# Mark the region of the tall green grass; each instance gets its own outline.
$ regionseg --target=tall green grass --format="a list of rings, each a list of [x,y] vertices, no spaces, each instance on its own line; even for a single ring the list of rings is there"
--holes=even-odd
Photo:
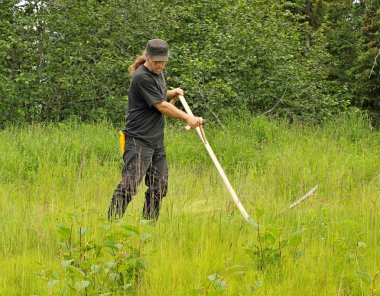
[[[170,125],[167,130],[166,141],[170,169],[169,194],[164,200],[161,214],[157,223],[152,224],[141,221],[144,185],[129,207],[123,221],[150,235],[150,239],[140,250],[146,261],[141,277],[129,293],[140,295],[379,295],[380,283],[380,256],[378,249],[380,242],[379,208],[380,204],[380,132],[372,129],[366,117],[350,115],[321,126],[292,125],[263,118],[225,123],[226,129],[213,126],[205,127],[206,136],[244,206],[261,228],[255,229],[246,223],[230,197],[196,133],[185,131],[177,125]],[[106,123],[97,125],[71,124],[9,128],[0,132],[0,259],[0,295],[59,295],[58,285],[51,290],[46,282],[37,276],[44,268],[62,272],[61,238],[57,229],[58,224],[72,225],[76,229],[88,226],[87,241],[92,242],[102,241],[104,234],[98,227],[107,223],[106,214],[112,192],[119,180],[122,166],[116,129]],[[286,210],[287,206],[318,184],[319,188],[314,195],[294,209]],[[73,224],[69,218],[72,214],[78,217]]]

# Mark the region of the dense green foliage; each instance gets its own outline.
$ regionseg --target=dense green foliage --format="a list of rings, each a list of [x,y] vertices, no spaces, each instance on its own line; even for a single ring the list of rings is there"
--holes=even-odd
[[[25,128],[8,127],[0,131],[0,295],[155,295],[290,295],[377,295],[380,288],[380,259],[378,250],[380,222],[378,213],[380,176],[379,131],[373,131],[367,117],[352,115],[338,118],[321,126],[290,125],[285,121],[272,121],[262,117],[252,120],[230,121],[225,129],[205,127],[207,137],[235,190],[251,217],[260,224],[259,230],[246,223],[230,197],[196,133],[172,126],[167,129],[166,140],[170,173],[168,196],[164,200],[159,220],[154,225],[141,220],[145,185],[128,207],[126,214],[118,223],[107,223],[107,210],[112,193],[120,178],[121,162],[117,133],[112,125],[104,123],[95,125],[68,123],[29,126]],[[284,211],[289,204],[317,184],[319,188],[315,194],[295,208]]]
[[[321,121],[352,106],[368,110],[374,115],[379,114],[380,56],[379,33],[380,19],[379,0],[345,1],[296,0],[282,1],[249,0],[245,1],[222,0],[214,1],[167,1],[145,0],[117,1],[86,0],[82,1],[64,0],[0,0],[0,126],[23,122],[60,121],[74,116],[86,121],[98,121],[106,118],[118,123],[124,119],[129,79],[126,68],[142,51],[149,38],[161,38],[169,40],[172,58],[167,67],[166,75],[169,86],[184,88],[195,113],[210,118],[231,114],[235,116],[266,113],[296,119]]]

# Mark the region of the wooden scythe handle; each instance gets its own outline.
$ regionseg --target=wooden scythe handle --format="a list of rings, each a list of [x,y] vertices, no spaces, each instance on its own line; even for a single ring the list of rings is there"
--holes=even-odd
[[[225,173],[215,155],[211,147],[207,141],[205,134],[201,125],[195,129],[196,130],[204,145],[221,177],[231,196],[244,218],[248,222],[254,227],[257,228],[260,226],[254,222],[246,211],[236,194],[229,181]],[[194,116],[184,97],[182,96],[178,96],[186,112],[190,115]]]

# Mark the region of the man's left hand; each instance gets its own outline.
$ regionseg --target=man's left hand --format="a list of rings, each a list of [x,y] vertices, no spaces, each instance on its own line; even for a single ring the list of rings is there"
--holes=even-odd
[[[175,103],[177,100],[178,102],[179,96],[183,96],[184,94],[184,93],[183,89],[179,88],[175,88],[171,90],[168,90],[167,93],[167,97],[172,100],[170,101],[173,103]]]

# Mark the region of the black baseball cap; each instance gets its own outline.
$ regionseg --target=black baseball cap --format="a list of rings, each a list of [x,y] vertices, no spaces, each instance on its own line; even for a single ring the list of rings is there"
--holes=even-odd
[[[169,57],[169,53],[168,44],[166,41],[159,39],[153,39],[148,41],[146,47],[146,51],[149,57],[154,61],[168,61]]]

